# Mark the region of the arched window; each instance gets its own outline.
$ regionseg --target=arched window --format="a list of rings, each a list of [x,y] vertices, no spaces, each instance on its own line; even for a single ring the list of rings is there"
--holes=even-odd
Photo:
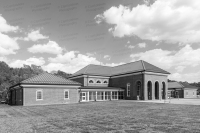
[[[127,83],[127,97],[130,97],[130,83]]]
[[[93,80],[89,80],[89,83],[94,83],[94,81]]]
[[[102,82],[99,80],[98,79],[96,83],[100,84]]]
[[[106,80],[102,83],[107,84],[108,82]]]

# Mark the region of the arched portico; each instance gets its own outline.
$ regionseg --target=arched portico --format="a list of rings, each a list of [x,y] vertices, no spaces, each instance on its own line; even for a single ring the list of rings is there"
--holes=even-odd
[[[148,81],[147,86],[147,90],[148,100],[152,100],[152,82],[150,81]]]
[[[159,82],[157,80],[155,83],[155,99],[159,99]]]

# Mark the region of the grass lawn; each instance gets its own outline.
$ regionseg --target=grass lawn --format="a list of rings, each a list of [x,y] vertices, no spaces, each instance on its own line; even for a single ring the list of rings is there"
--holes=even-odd
[[[25,107],[19,106],[12,106],[0,105],[0,133],[26,133],[24,132],[41,133],[47,132],[68,133],[77,132],[86,133],[90,132],[93,133],[97,132],[100,133],[104,132],[113,133],[135,133],[139,132],[143,133],[152,132],[157,133],[155,132],[163,133],[161,132],[180,133],[196,133],[200,133],[200,106],[190,105],[165,104],[157,103],[146,103],[131,101],[122,101],[96,102],[62,105],[36,106]]]

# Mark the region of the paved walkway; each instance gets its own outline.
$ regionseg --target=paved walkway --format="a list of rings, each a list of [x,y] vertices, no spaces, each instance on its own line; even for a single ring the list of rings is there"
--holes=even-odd
[[[141,101],[137,101],[140,102],[145,102],[160,103],[164,103],[175,104],[179,104],[194,105],[200,105],[200,99],[168,99],[166,100],[155,100]]]

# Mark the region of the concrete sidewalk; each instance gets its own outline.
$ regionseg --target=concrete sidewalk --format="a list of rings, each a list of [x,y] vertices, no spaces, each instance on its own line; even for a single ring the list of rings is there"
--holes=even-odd
[[[182,99],[174,99],[160,100],[154,100],[140,101],[136,101],[138,102],[142,102],[157,103],[164,103],[175,104],[179,104],[194,105],[200,105],[200,99],[186,99],[180,98]]]

